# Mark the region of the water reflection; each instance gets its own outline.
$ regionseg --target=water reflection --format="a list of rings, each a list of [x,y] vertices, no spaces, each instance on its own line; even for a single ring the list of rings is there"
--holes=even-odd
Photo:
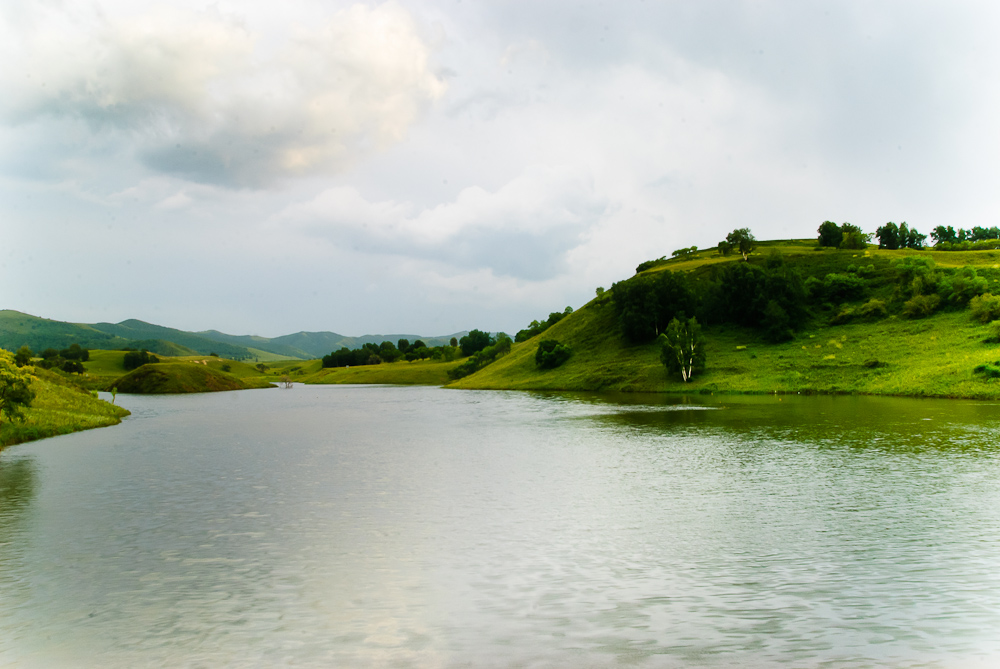
[[[124,398],[134,415],[120,426],[20,447],[0,457],[0,472],[22,472],[0,488],[27,491],[12,500],[5,549],[18,560],[0,575],[0,663],[24,666],[621,666],[871,666],[959,666],[1000,652],[995,630],[1000,628],[1000,472],[994,405],[867,398],[604,396],[450,391],[427,388],[301,388],[189,398]]]

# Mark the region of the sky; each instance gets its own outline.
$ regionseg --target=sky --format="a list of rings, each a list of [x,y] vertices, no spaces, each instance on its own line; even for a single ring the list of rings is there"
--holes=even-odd
[[[758,239],[814,237],[822,221],[850,222],[869,232],[888,221],[907,223],[925,234],[938,225],[996,226],[1000,192],[1000,6],[988,2],[753,1],[411,2],[265,1],[0,0],[0,307],[73,323],[138,319],[187,330],[275,336],[302,331],[441,335],[474,328],[512,333],[567,306],[578,308],[643,262],[692,245],[708,249],[736,228],[749,227]]]

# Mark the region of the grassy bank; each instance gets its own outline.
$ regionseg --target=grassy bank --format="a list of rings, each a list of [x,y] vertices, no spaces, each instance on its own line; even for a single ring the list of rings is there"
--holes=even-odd
[[[989,327],[974,321],[966,307],[911,320],[894,315],[875,321],[831,325],[832,316],[845,305],[818,309],[791,342],[767,344],[757,330],[726,325],[705,327],[707,368],[687,384],[668,374],[660,362],[657,344],[629,345],[621,336],[610,294],[605,293],[531,340],[515,345],[511,353],[480,371],[449,386],[458,388],[548,390],[595,390],[714,393],[847,393],[1000,399],[1000,381],[974,372],[976,366],[1000,362],[1000,345],[983,343]],[[830,272],[842,272],[851,264],[872,263],[875,272],[889,276],[891,260],[907,254],[932,258],[939,267],[974,266],[990,283],[990,290],[1000,293],[1000,252],[865,251],[816,250],[813,241],[772,242],[803,275],[821,277]],[[550,370],[538,370],[533,359],[541,339],[555,339],[572,347],[573,355],[563,366]],[[739,261],[706,251],[679,261],[669,261],[649,271],[705,272],[722,263]]]
[[[30,386],[37,396],[26,412],[26,420],[22,422],[4,421],[0,427],[0,447],[88,429],[118,424],[129,411],[96,398],[92,394],[53,372],[37,368],[34,371],[35,379]]]
[[[192,362],[174,362],[144,365],[115,381],[118,392],[133,394],[174,394],[223,391],[273,387],[270,382],[258,376],[239,377],[212,367]]]

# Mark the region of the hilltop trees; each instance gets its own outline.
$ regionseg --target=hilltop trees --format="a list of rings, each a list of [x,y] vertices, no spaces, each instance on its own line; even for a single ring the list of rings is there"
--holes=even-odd
[[[898,227],[894,222],[889,222],[884,225],[877,228],[875,235],[879,240],[879,248],[892,250],[904,248],[919,249],[924,248],[924,243],[926,239],[926,235],[921,234],[914,228],[909,228],[905,222],[901,223]]]
[[[681,312],[693,313],[697,307],[698,300],[688,281],[687,275],[681,272],[662,271],[654,275],[637,276],[625,281],[614,283],[611,289],[613,302],[622,331],[626,338],[636,343],[654,340],[663,331],[674,316]]]
[[[533,320],[528,327],[517,332],[514,341],[518,343],[525,341],[543,332],[566,316],[573,312],[572,307],[567,306],[563,312],[554,312],[550,313],[547,320],[543,321]]]
[[[823,247],[828,247],[848,249],[864,249],[872,236],[864,233],[859,227],[848,223],[838,225],[831,221],[825,221],[818,227],[818,246]]]
[[[726,240],[730,247],[739,250],[745,262],[749,255],[756,247],[756,239],[748,228],[743,228],[732,231],[727,237]]]

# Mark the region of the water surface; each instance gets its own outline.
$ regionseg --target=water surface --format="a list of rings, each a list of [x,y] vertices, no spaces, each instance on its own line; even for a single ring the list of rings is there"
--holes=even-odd
[[[455,391],[432,388],[299,386],[285,389],[174,397],[117,396],[134,414],[121,425],[11,448],[0,454],[0,665],[17,667],[238,666],[415,666],[420,667],[649,666],[941,667],[994,666],[1000,656],[1000,423],[997,404],[859,397],[780,397],[678,398]]]

